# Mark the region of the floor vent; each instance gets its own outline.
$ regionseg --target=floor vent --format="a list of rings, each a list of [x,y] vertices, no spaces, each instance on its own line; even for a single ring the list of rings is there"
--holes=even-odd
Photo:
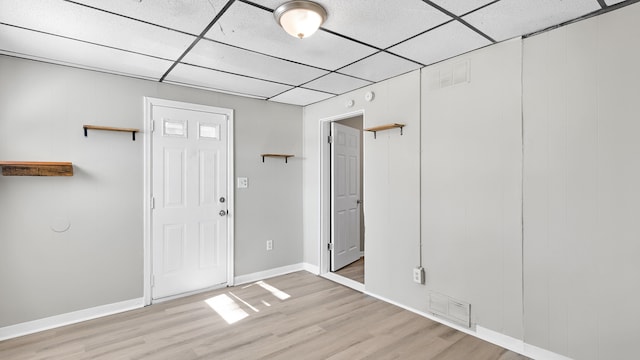
[[[471,329],[470,304],[459,300],[454,299],[448,296],[434,292],[430,292],[429,297],[429,309],[433,314],[444,318],[455,323]]]

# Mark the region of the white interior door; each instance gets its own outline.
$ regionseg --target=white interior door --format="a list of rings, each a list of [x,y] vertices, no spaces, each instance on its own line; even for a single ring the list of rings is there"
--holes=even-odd
[[[331,134],[332,138],[331,149],[331,237],[332,244],[331,259],[331,271],[335,271],[359,259],[360,255],[360,201],[359,197],[360,191],[360,131],[334,122],[331,125]]]
[[[227,138],[228,114],[184,109],[166,106],[153,105],[151,117],[153,122],[152,149],[152,179],[153,207],[151,219],[152,277],[152,287],[151,296],[154,300],[204,289],[227,282],[227,150]]]

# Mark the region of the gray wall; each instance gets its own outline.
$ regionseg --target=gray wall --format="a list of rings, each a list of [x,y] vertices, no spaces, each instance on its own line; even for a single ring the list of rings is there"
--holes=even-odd
[[[301,194],[302,188],[302,167],[300,158],[290,159],[289,164],[268,159],[262,164],[259,154],[263,152],[284,152],[300,155],[302,151],[302,111],[300,107],[274,103],[25,60],[0,55],[0,160],[69,161],[74,163],[75,176],[71,177],[0,177],[0,327],[111,303],[142,297],[143,291],[143,133],[133,143],[129,134],[92,131],[86,139],[82,133],[82,124],[143,128],[143,96],[147,96],[235,109],[236,175],[249,177],[249,189],[236,189],[236,276],[302,262]],[[50,226],[70,221],[71,228],[65,233],[52,232]],[[266,253],[265,244],[266,239],[274,240],[274,250]]]
[[[640,3],[626,8],[524,40],[524,223],[525,339],[532,344],[578,359],[625,359],[638,358],[637,341],[640,337],[640,227],[640,161],[640,101],[640,49],[635,41],[640,35]]]

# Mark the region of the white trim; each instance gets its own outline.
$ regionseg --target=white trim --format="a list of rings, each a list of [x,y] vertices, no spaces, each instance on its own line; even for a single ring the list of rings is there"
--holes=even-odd
[[[332,272],[328,272],[320,275],[321,276],[331,281],[338,283],[342,285],[353,289],[360,292],[365,293],[365,286],[364,284],[348,278],[344,277]]]
[[[235,130],[234,123],[235,115],[233,109],[228,109],[230,112],[227,125],[227,208],[228,212],[227,221],[227,286],[234,286],[234,280],[235,238],[235,185],[235,155],[234,150],[235,146],[234,142],[235,136]]]
[[[320,229],[318,249],[319,253],[319,275],[329,273],[329,252],[327,246],[329,242],[331,229],[330,226],[330,218],[331,218],[329,201],[330,191],[330,180],[325,182],[325,177],[330,174],[329,163],[330,151],[327,140],[330,133],[330,122],[337,121],[359,116],[363,116],[363,128],[365,115],[364,109],[360,109],[347,113],[324,118],[319,120],[319,127],[320,139],[319,150],[320,158],[319,165],[320,169],[319,188],[319,215]]]
[[[320,271],[319,266],[308,263],[303,263],[303,270],[304,270],[311,273],[315,275],[319,275],[320,273]]]
[[[365,294],[419,315],[447,326],[480,339],[512,351],[534,359],[547,360],[572,360],[571,358],[528,344],[523,341],[477,325],[475,331],[451,322],[427,312],[420,311],[405,305],[370,292],[364,291]]]
[[[152,195],[151,182],[151,128],[151,124],[152,104],[153,98],[143,97],[144,108],[143,133],[143,164],[144,168],[143,173],[143,248],[143,297],[145,305],[151,305],[151,270],[152,266],[151,259],[151,199]]]
[[[86,309],[58,315],[22,323],[0,328],[0,341],[34,333],[75,323],[136,309],[140,308],[144,306],[144,298],[137,298],[116,303],[108,304]]]
[[[300,263],[296,264],[280,267],[271,269],[248,274],[235,277],[235,284],[240,285],[252,282],[266,279],[291,273],[299,271],[307,270],[304,263]]]
[[[157,299],[152,299],[152,305],[158,304],[177,299],[184,297],[195,295],[202,293],[211,291],[216,290],[227,287],[226,283],[215,285],[214,286],[189,292],[178,294]]]
[[[152,304],[151,292],[152,261],[151,254],[151,199],[152,195],[151,182],[151,148],[152,142],[151,129],[152,107],[157,105],[197,111],[222,113],[228,115],[227,130],[227,209],[229,213],[227,217],[227,281],[226,285],[230,286],[234,285],[234,235],[235,223],[234,170],[235,166],[234,147],[234,110],[226,108],[161,99],[150,97],[144,97],[144,131],[143,135],[144,145],[144,162],[143,207],[144,211],[143,218],[143,254],[144,258],[143,281],[143,293],[144,305]]]
[[[540,348],[526,343],[523,343],[524,350],[523,354],[533,359],[556,360],[572,360],[572,358],[567,357],[550,351],[545,349]]]

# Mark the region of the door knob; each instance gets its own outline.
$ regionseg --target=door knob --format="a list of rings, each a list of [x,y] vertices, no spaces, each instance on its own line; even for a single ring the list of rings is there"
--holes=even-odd
[[[228,212],[227,210],[220,210],[219,215],[222,216],[226,216]]]

